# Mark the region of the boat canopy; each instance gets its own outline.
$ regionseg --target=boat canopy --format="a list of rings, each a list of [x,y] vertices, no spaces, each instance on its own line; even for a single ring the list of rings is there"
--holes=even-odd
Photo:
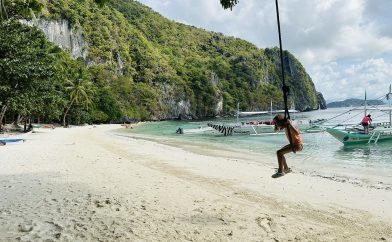
[[[269,112],[265,111],[251,111],[249,112],[239,112],[237,113],[241,116],[249,116],[253,115],[266,114]]]

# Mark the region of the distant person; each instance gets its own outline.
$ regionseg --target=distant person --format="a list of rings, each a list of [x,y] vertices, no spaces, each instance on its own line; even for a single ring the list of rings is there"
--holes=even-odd
[[[180,127],[176,130],[176,134],[183,134],[183,129]]]
[[[368,115],[363,118],[361,122],[361,123],[364,128],[364,133],[367,134],[369,133],[369,125],[370,125],[372,121],[371,116],[369,113]]]
[[[282,129],[284,129],[286,136],[290,143],[288,132],[288,125],[290,132],[291,136],[295,152],[296,151],[301,151],[303,148],[302,140],[299,133],[298,129],[293,126],[291,120],[289,119],[284,118],[283,115],[278,115],[274,116],[273,122],[275,126],[274,128],[276,132]],[[293,151],[290,144],[284,146],[280,149],[277,152],[278,165],[279,165],[278,171],[273,176],[272,174],[272,178],[277,178],[282,176],[286,173],[290,173],[292,171],[291,170],[288,166],[284,155]]]

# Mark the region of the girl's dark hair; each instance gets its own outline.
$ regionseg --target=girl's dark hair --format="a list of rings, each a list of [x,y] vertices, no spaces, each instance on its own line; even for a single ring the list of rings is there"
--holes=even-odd
[[[281,114],[279,114],[275,116],[273,120],[274,123],[278,125],[283,125],[285,124],[287,119]]]

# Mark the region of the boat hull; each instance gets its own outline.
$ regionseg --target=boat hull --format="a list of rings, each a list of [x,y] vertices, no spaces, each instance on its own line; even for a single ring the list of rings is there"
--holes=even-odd
[[[326,131],[339,141],[346,145],[364,143],[378,142],[385,141],[392,141],[392,133],[379,132],[381,133],[376,142],[376,139],[378,132],[374,138],[372,138],[373,133],[366,134],[358,133],[350,133],[342,130],[331,128],[327,128]]]
[[[262,125],[244,125],[236,126],[234,130],[234,133],[238,133],[255,135],[268,134],[275,133],[274,129],[274,125],[266,125],[260,124]]]
[[[17,138],[13,139],[0,139],[0,145],[4,145],[8,143],[14,143],[18,142],[23,141],[23,139]]]

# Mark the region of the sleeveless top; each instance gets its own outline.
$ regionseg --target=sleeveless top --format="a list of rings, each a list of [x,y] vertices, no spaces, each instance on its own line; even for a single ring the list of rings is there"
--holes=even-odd
[[[365,116],[362,120],[362,123],[369,123],[369,117]]]

